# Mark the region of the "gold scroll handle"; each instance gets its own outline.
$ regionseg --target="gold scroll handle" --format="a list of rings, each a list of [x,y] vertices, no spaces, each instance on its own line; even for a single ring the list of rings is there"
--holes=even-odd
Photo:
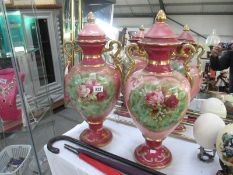
[[[114,63],[122,76],[123,71],[122,69],[122,65],[120,63],[120,55],[122,48],[122,46],[120,42],[118,41],[113,40],[109,42],[109,46],[108,48],[104,48],[102,52],[102,53],[105,52],[113,51],[114,47],[115,44],[117,46],[117,50],[114,54],[110,54],[110,55],[112,58],[114,62]]]
[[[197,56],[197,66],[199,74],[200,79],[202,76],[202,66],[201,57],[204,55],[205,51],[204,47],[201,45],[197,45],[196,48],[196,52],[199,53]],[[199,48],[201,50],[200,53],[199,52]]]
[[[132,44],[128,46],[127,46],[125,50],[127,58],[129,59],[129,63],[127,71],[125,77],[124,81],[126,81],[131,73],[134,71],[136,63],[135,62],[134,58],[132,57],[133,53],[134,52],[135,52],[139,53],[140,51],[140,50],[137,44]]]
[[[184,64],[185,71],[185,75],[190,83],[191,87],[193,87],[193,83],[192,78],[190,72],[190,63],[196,52],[196,51],[195,47],[191,44],[183,44],[181,50],[181,54],[177,56],[180,56],[186,58]],[[189,51],[187,54],[186,51],[188,48],[189,50]]]
[[[65,68],[68,68],[68,73],[70,69],[74,64],[73,62],[75,61],[73,59],[74,53],[77,53],[81,51],[81,48],[80,47],[76,47],[75,41],[67,41],[69,42],[65,42],[64,45],[64,53],[67,57]]]

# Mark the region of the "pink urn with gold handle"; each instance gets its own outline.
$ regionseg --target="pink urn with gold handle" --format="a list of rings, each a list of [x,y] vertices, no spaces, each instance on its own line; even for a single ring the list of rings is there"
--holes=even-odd
[[[142,39],[144,38],[144,28],[142,24],[139,29],[140,30],[136,32],[129,41],[133,44],[126,47],[127,52],[126,53],[126,54],[129,59],[134,59],[135,64],[133,73],[134,72],[141,69],[145,68],[145,67],[147,64],[146,53],[144,49],[140,46],[138,46],[138,42]],[[134,44],[136,45],[133,45]]]
[[[148,62],[145,69],[134,72],[128,76],[125,87],[125,101],[131,116],[135,124],[142,133],[147,143],[139,145],[135,150],[134,155],[139,163],[152,168],[162,168],[168,166],[172,159],[171,153],[166,147],[162,145],[162,141],[178,126],[188,107],[190,100],[190,86],[188,80],[181,74],[172,70],[170,63],[171,55],[180,44],[176,36],[165,22],[166,16],[163,10],[160,10],[157,15],[155,23],[147,32],[142,40],[137,43],[144,48],[148,56]],[[188,44],[184,46],[188,49]]]
[[[81,115],[86,121],[89,125],[89,128],[83,131],[80,136],[80,140],[92,145],[99,147],[103,146],[110,142],[112,138],[112,134],[110,130],[103,127],[103,123],[108,114],[111,112],[117,101],[119,95],[121,82],[121,73],[115,66],[105,63],[101,55],[104,50],[109,50],[111,50],[113,43],[117,43],[120,48],[119,43],[115,42],[110,42],[109,49],[104,48],[107,41],[105,35],[101,29],[95,23],[95,17],[91,11],[88,15],[88,24],[86,24],[82,30],[78,35],[78,40],[77,42],[82,51],[83,58],[80,64],[73,66],[69,73],[65,79],[66,92],[71,100],[72,105]]]
[[[176,64],[176,66],[174,66],[174,69],[185,74],[189,81],[191,86],[191,99],[192,99],[197,95],[200,90],[200,89],[202,82],[202,73],[201,60],[201,56],[204,54],[205,50],[202,46],[196,43],[192,35],[191,35],[189,27],[186,25],[185,25],[182,33],[178,36],[178,40],[182,42],[182,44],[187,44],[187,43],[191,44],[195,47],[196,51],[196,52],[188,61],[188,58],[186,57],[181,56],[182,52],[181,47],[183,46],[177,47],[176,52],[178,56],[176,56],[174,61],[173,65]],[[196,64],[191,66],[189,65],[194,56],[196,56],[197,60],[197,62]],[[188,53],[190,51],[189,49],[185,49],[184,52]]]
[[[185,25],[182,33],[178,36],[178,40],[182,42],[182,44],[177,47],[176,52],[176,56],[172,64],[174,69],[185,75],[188,80],[189,80],[191,88],[191,99],[192,99],[199,93],[202,82],[202,73],[201,56],[204,54],[205,50],[201,45],[196,44],[194,39],[190,32],[189,26]],[[186,54],[190,52],[189,48],[182,50],[182,45],[183,44],[187,44],[187,43],[191,44],[194,47],[196,51],[191,57],[184,57],[182,52],[185,52]],[[175,130],[175,132],[182,132],[186,131],[186,128],[184,124],[180,124]],[[195,65],[190,66],[190,62],[191,62],[194,56],[196,56],[197,60],[197,64]],[[200,53],[199,52],[198,54],[199,50],[201,50]]]
[[[133,44],[131,45],[126,47],[126,54],[129,60],[129,63],[125,65],[124,65],[122,78],[123,76],[124,78],[128,76],[127,74],[128,70],[132,68],[134,70],[130,71],[130,73],[143,69],[147,64],[146,54],[145,50],[141,47],[139,47],[137,43],[143,38],[144,38],[144,28],[142,24],[139,29],[140,30],[136,32],[129,41]],[[125,100],[122,100],[123,102],[120,108],[115,111],[114,113],[124,117],[130,117],[128,110],[124,101]],[[124,97],[124,89],[122,89],[122,93]],[[133,67],[131,67],[132,65],[131,59],[132,61],[133,59]],[[124,79],[122,82],[124,87]]]

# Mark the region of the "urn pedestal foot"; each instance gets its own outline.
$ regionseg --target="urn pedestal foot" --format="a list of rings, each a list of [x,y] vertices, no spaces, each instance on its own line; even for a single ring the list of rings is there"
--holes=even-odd
[[[175,132],[185,132],[186,130],[186,128],[184,124],[179,124],[174,131]]]
[[[114,113],[121,116],[130,118],[130,116],[127,108],[124,102],[123,102],[122,106],[115,111]]]
[[[84,130],[81,134],[80,136],[80,140],[88,144],[92,145],[96,147],[102,147],[108,144],[112,139],[112,134],[110,130],[106,128],[103,128],[103,124],[102,123],[100,124],[89,124],[89,128]]]
[[[162,146],[162,142],[160,141],[146,140],[146,143],[144,144],[139,145],[135,150],[134,154],[137,161],[141,164],[150,168],[158,169],[163,168],[167,166],[171,163],[172,159],[172,156],[170,151],[164,146]]]
[[[114,112],[114,113],[121,116],[130,118],[129,112],[128,112],[127,108],[120,107],[122,108],[118,109]]]

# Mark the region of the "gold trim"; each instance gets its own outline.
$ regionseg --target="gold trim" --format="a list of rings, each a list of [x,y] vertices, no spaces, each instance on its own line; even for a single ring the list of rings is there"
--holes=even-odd
[[[102,122],[98,122],[86,121],[88,124],[94,125],[98,125],[103,124],[103,120]]]
[[[113,134],[111,133],[112,135],[112,136],[106,143],[102,144],[98,144],[97,148],[98,146],[100,148],[101,146],[101,148],[106,146],[107,145],[111,142],[113,138]],[[84,138],[82,137],[86,138],[84,136],[86,133],[84,131],[89,129],[91,128],[88,128],[86,129],[80,134],[79,138],[81,139],[81,137]],[[104,127],[100,129],[105,129],[111,132],[111,131],[110,129]],[[97,132],[98,132],[98,131],[97,130]]]
[[[186,25],[188,24],[184,25],[183,31],[190,31],[190,29],[188,25]]]
[[[166,165],[162,166],[158,166],[157,168],[148,166],[138,161],[136,157],[135,158],[135,154],[134,153],[134,158],[135,162],[137,162],[139,164],[152,169],[156,170],[165,168],[170,166],[172,162],[173,159],[171,151],[166,147],[162,145],[164,147],[170,152],[171,157],[171,161]]]
[[[78,40],[78,43],[101,43],[102,41],[102,43],[106,42],[106,39],[102,39],[104,40]],[[79,36],[83,36],[85,35],[81,35]],[[88,35],[86,36],[90,36],[92,35]],[[93,34],[93,36],[94,36],[94,35]],[[96,36],[95,35],[95,37],[96,37]]]
[[[130,45],[125,48],[125,52],[128,59],[129,59],[128,70],[126,73],[124,81],[125,83],[126,81],[129,77],[130,74],[133,73],[134,68],[135,70],[135,65],[136,65],[135,61],[132,56],[133,50],[133,49],[138,52],[139,52],[140,49],[139,48],[137,44],[132,44]]]
[[[185,75],[187,78],[191,86],[192,87],[193,87],[193,83],[191,74],[190,73],[190,63],[196,52],[196,51],[195,47],[191,44],[188,43],[186,44],[181,45],[182,47],[180,51],[180,53],[175,53],[175,56],[184,58],[184,61]],[[190,49],[190,52],[187,54],[186,55],[185,49]]]
[[[101,58],[101,55],[84,55],[84,59],[96,59]]]
[[[165,46],[176,46],[181,44],[183,42],[169,43],[163,43],[149,42],[138,41],[138,43],[145,45],[152,45]]]
[[[157,139],[155,140],[148,137],[143,136],[145,139],[146,140],[150,141],[161,142],[161,146],[164,139]]]
[[[201,45],[197,45],[196,48],[197,53],[200,48],[201,50],[202,51],[198,54],[197,59],[197,67],[199,72],[199,76],[201,79],[202,75],[202,63],[201,58],[205,52],[205,50],[203,46]]]
[[[147,71],[145,72],[149,73],[149,75],[154,76],[155,75],[159,77],[166,76],[164,75],[168,76],[172,76],[173,74],[173,72],[166,72],[160,73],[154,72],[150,72],[146,70],[143,71]]]
[[[113,137],[113,134],[112,137],[108,140],[109,141],[104,144],[100,144],[97,146],[101,148],[106,146],[112,141]]]
[[[156,21],[159,22],[165,22],[166,20],[166,15],[164,11],[163,10],[159,10],[159,11],[156,16]]]
[[[150,60],[149,59],[148,64],[153,65],[169,65],[170,64],[170,60],[162,60],[158,61],[154,60]]]
[[[95,68],[105,66],[105,62],[104,64],[100,64],[92,65],[80,64],[84,67],[97,67]]]
[[[102,53],[112,51],[114,50],[114,43],[117,47],[117,51],[113,54],[110,54],[110,55],[112,58],[114,62],[114,64],[117,68],[119,71],[122,77],[123,73],[123,69],[122,66],[120,62],[120,55],[122,48],[122,46],[120,42],[118,41],[113,40],[109,42],[109,47],[107,48],[103,48]]]

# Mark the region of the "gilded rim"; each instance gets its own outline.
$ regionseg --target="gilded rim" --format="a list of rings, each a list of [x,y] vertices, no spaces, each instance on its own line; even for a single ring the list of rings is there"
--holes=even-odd
[[[101,57],[101,55],[84,55],[84,58],[89,59],[97,59]]]
[[[78,43],[103,43],[107,41],[108,40],[105,39],[101,40],[78,40]],[[90,36],[89,34],[88,36]]]
[[[138,41],[139,44],[147,45],[151,45],[164,46],[177,46],[181,44],[182,42],[167,43],[162,43],[152,42],[148,42]]]
[[[105,63],[101,64],[97,64],[93,65],[82,64],[83,67],[93,67],[98,68],[96,67],[101,67],[105,66]]]
[[[106,143],[102,144],[98,144],[98,147],[103,147],[107,145],[111,142],[113,138],[113,134],[111,132],[108,128],[103,127],[102,129],[108,130],[111,134],[111,137]],[[84,133],[85,129],[80,135],[80,137],[79,135],[80,140],[84,141],[86,143],[82,138],[84,137],[85,131]],[[87,129],[89,129],[88,127]]]
[[[158,61],[154,60],[149,60],[148,63],[150,65],[169,65],[170,64],[170,60],[162,60]]]
[[[135,154],[134,153],[134,158],[135,162],[137,162],[139,164],[144,166],[155,170],[160,169],[166,168],[167,167],[171,165],[172,161],[172,155],[170,151],[164,146],[170,153],[171,157],[171,158],[170,162],[166,165],[162,166],[159,166],[156,168],[145,165],[138,161],[136,157],[135,158]],[[136,146],[135,150],[137,148]]]

